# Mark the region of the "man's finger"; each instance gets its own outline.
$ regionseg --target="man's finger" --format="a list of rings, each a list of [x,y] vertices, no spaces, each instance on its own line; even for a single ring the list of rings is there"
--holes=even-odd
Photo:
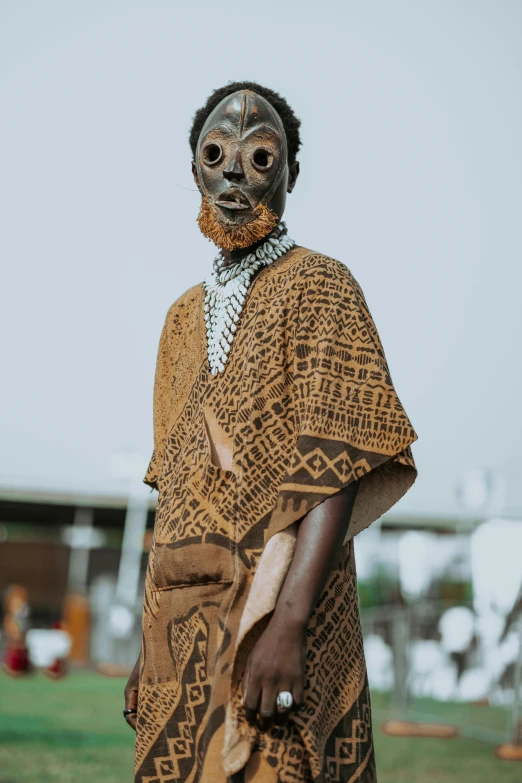
[[[125,718],[128,725],[135,731],[136,731],[136,727],[137,717],[136,713],[128,714]]]
[[[253,724],[256,722],[259,703],[261,692],[259,681],[251,675],[250,666],[248,668],[246,691],[244,691],[243,702],[246,717],[249,722]]]
[[[282,681],[279,685],[277,689],[276,700],[276,710],[274,718],[274,723],[277,725],[284,725],[287,721],[290,710],[283,710],[277,706],[277,694],[283,691],[287,691],[293,693],[292,683]]]
[[[276,700],[278,688],[277,689],[275,681],[264,681],[260,709],[259,727],[263,730],[269,729],[273,722],[276,709]]]
[[[136,687],[125,692],[124,697],[125,695],[125,709],[137,709],[138,697],[138,690]]]
[[[304,700],[304,683],[302,678],[294,682],[291,691],[293,696],[294,702],[293,709],[298,710],[302,707]]]
[[[125,701],[125,709],[130,709],[135,711],[124,716],[126,721],[131,728],[136,732],[136,714],[138,702],[138,688],[136,687],[130,689],[126,689],[124,693]]]

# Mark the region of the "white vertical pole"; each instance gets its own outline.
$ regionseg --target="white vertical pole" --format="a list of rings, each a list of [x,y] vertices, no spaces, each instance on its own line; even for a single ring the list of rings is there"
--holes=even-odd
[[[69,589],[74,589],[86,594],[87,587],[90,545],[89,540],[93,525],[93,509],[89,508],[79,507],[75,509],[74,520],[74,524],[72,533],[68,575],[68,583]],[[86,532],[85,542],[79,541],[75,542],[74,532],[82,533]]]
[[[133,485],[130,491],[127,508],[122,546],[115,597],[116,601],[134,611],[136,606],[143,548],[143,541],[146,528],[150,491],[141,483]]]

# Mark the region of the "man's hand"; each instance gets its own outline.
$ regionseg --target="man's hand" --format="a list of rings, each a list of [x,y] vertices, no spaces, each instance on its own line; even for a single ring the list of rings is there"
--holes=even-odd
[[[125,709],[131,709],[135,711],[127,715],[125,718],[129,726],[136,732],[136,714],[138,702],[139,676],[140,660],[140,655],[138,658],[129,678],[124,691],[125,703]]]
[[[259,712],[259,726],[265,731],[273,722],[280,723],[288,718],[288,711],[278,713],[276,703],[278,692],[285,691],[292,693],[295,708],[301,706],[304,696],[305,647],[307,625],[315,605],[339,556],[347,530],[359,483],[355,481],[311,509],[300,521],[294,555],[268,626],[258,640],[248,659],[242,684],[243,700],[247,719],[252,723],[257,722]]]
[[[280,725],[286,721],[289,711],[279,711],[276,705],[277,694],[282,691],[292,692],[294,703],[292,709],[298,708],[303,702],[305,659],[305,626],[299,623],[295,624],[275,612],[266,629],[256,643],[248,659],[242,683],[243,703],[248,721],[253,724],[257,723],[262,730],[267,730],[273,723]]]

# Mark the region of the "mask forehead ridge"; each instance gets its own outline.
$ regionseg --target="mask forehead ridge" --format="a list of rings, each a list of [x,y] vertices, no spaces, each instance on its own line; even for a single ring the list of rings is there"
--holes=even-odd
[[[198,155],[201,142],[211,129],[224,125],[233,126],[240,138],[247,131],[259,124],[265,124],[272,127],[279,134],[284,150],[284,158],[287,158],[287,144],[286,135],[282,121],[278,113],[270,103],[259,94],[249,90],[240,90],[226,97],[216,106],[207,119],[203,127],[198,140]]]

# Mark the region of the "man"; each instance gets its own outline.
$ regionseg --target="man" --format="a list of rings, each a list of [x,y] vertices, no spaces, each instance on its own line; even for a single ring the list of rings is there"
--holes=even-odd
[[[220,249],[211,276],[179,297],[167,314],[158,352],[154,405],[155,447],[145,481],[160,492],[147,574],[141,657],[126,688],[126,719],[137,731],[135,769],[139,783],[254,781],[261,783],[375,781],[369,698],[357,603],[352,537],[393,505],[413,483],[416,473],[409,446],[417,438],[394,390],[379,338],[359,286],[344,264],[294,244],[282,219],[287,194],[293,191],[298,175],[299,122],[285,100],[273,91],[249,82],[231,84],[213,93],[195,117],[191,135],[194,177],[202,197],[198,226]]]

